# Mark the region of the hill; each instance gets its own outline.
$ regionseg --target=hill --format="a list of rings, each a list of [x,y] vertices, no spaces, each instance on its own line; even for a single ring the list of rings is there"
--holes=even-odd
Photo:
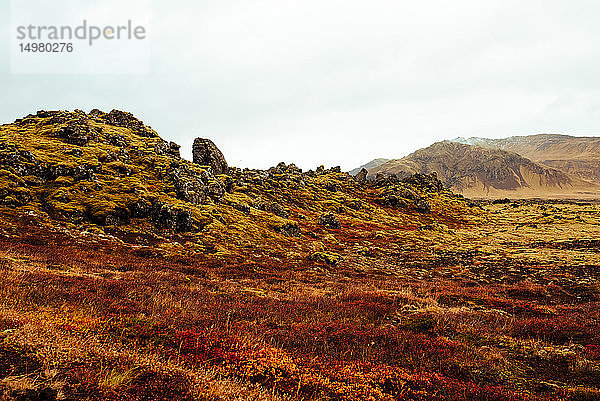
[[[560,170],[536,163],[514,152],[448,141],[442,141],[415,152],[401,159],[389,161],[369,171],[369,175],[374,177],[377,173],[392,174],[436,173],[443,183],[454,191],[469,197],[556,197],[566,196],[583,197],[598,193],[598,185],[570,175]]]
[[[417,184],[371,185],[356,182],[352,177],[336,168],[303,172],[294,165],[281,164],[268,170],[251,170],[228,167],[224,157],[211,141],[198,138],[194,144],[194,163],[180,158],[178,144],[163,140],[157,133],[130,114],[115,110],[109,113],[94,110],[88,114],[81,111],[69,112],[41,112],[0,127],[0,202],[11,211],[34,214],[47,225],[87,227],[94,231],[104,227],[114,236],[135,242],[137,237],[151,243],[162,236],[186,234],[198,239],[196,246],[231,248],[230,252],[241,252],[240,246],[249,242],[264,249],[266,240],[272,241],[272,247],[305,248],[306,244],[296,238],[306,238],[301,233],[317,230],[320,216],[327,213],[350,230],[362,226],[426,224],[446,213],[448,208],[464,209],[465,205],[449,192],[428,192]],[[388,192],[396,187],[409,191],[411,199],[403,203],[405,213],[398,213],[392,208],[383,207]],[[423,215],[415,211],[417,202],[427,202],[429,214]]]
[[[559,169],[575,177],[600,183],[600,137],[576,137],[567,135],[543,134],[525,136],[516,136],[500,139],[492,139],[475,137],[471,138],[459,138],[452,140],[456,142],[475,145],[491,149],[497,149],[511,151],[542,165],[553,168]]]
[[[367,163],[362,165],[361,166],[350,171],[349,172],[350,175],[356,176],[363,168],[367,170],[369,170],[379,166],[384,163],[390,160],[391,159],[380,158],[376,158],[378,159],[374,159]]]

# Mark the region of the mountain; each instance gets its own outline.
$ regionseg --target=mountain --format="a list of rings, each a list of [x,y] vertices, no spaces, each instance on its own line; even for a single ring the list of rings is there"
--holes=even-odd
[[[598,185],[554,168],[544,166],[513,152],[451,141],[442,141],[415,152],[401,159],[389,161],[368,171],[371,177],[378,173],[402,175],[420,173],[436,173],[439,179],[452,190],[470,197],[541,197],[588,196],[598,193]]]
[[[579,178],[596,182],[600,182],[600,137],[576,137],[567,135],[547,134],[525,136],[516,136],[500,139],[492,139],[476,137],[468,138],[455,138],[454,142],[479,146],[491,149],[499,149],[514,152],[535,162],[548,167],[556,168]]]
[[[348,173],[354,176],[358,174],[363,168],[367,170],[369,170],[379,166],[384,163],[390,160],[391,159],[380,158],[376,158],[365,164],[361,165],[361,166],[350,171]]]

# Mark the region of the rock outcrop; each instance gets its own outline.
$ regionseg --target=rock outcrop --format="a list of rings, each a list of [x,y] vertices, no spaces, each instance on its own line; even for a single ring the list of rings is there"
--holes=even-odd
[[[193,145],[193,163],[204,166],[209,166],[212,170],[213,174],[217,175],[222,174],[226,174],[228,171],[228,165],[222,153],[211,140],[202,138],[195,138]]]

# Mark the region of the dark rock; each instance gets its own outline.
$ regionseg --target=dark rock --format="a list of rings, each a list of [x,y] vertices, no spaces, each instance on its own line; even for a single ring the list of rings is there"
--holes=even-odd
[[[362,168],[360,172],[354,177],[357,183],[358,182],[360,184],[364,184],[366,183],[368,171],[364,168]]]
[[[0,143],[0,165],[13,171],[17,176],[36,176],[46,179],[46,171],[44,167],[34,156],[30,151],[18,149],[16,146],[4,143]]]
[[[406,183],[415,187],[425,190],[429,192],[439,192],[444,190],[444,186],[441,181],[439,181],[435,172],[429,174],[414,174],[406,178],[402,179],[402,182]]]
[[[95,173],[97,172],[97,168],[94,166],[84,165],[80,165],[75,167],[71,173],[72,177],[77,181],[83,181],[81,180],[92,181],[96,181]]]
[[[379,198],[376,202],[382,206],[396,208],[412,208],[421,213],[429,213],[431,210],[431,205],[420,195],[414,190],[405,186],[407,184],[399,184],[397,185],[391,185],[384,187],[383,191]]]
[[[195,171],[191,169],[184,164],[175,168],[171,172],[170,177],[172,181],[179,199],[195,204],[199,204],[204,203],[207,197],[207,187],[201,176]]]
[[[251,209],[250,205],[244,204],[234,203],[229,204],[235,209],[242,212],[246,214],[250,214],[251,210]]]
[[[119,161],[126,164],[130,162],[130,158],[128,150],[126,148],[122,148],[118,150],[120,151],[114,152],[110,152],[110,151],[105,155],[99,157],[99,161],[103,162],[104,163],[108,163],[116,161]]]
[[[174,157],[178,158],[182,157],[180,155],[180,148],[181,146],[174,142],[170,141],[169,144],[168,151],[167,149],[167,154]]]
[[[170,169],[169,176],[175,188],[178,198],[187,202],[198,204],[205,203],[209,198],[218,203],[225,194],[225,187],[222,182],[215,177],[210,171],[204,170],[200,173],[194,169],[194,166],[185,161],[181,162],[173,162]]]
[[[155,152],[160,155],[167,155],[176,158],[180,158],[180,145],[173,142],[168,142],[161,140],[155,146]]]
[[[196,138],[193,144],[193,162],[200,165],[211,167],[213,174],[217,175],[222,174],[226,174],[228,171],[228,165],[222,153],[210,139]]]
[[[77,148],[70,148],[72,149],[67,149],[65,152],[65,154],[70,155],[74,157],[78,157],[78,158],[83,156],[83,152],[81,149]]]
[[[123,148],[127,146],[129,144],[125,136],[121,135],[112,135],[107,138],[108,142],[110,145],[119,147]]]
[[[130,215],[129,211],[124,208],[117,208],[112,212],[104,216],[104,221],[100,223],[107,226],[114,225],[120,225],[125,224],[129,221]]]
[[[209,171],[204,170],[201,174],[202,178],[206,184],[207,194],[212,200],[218,202],[226,193],[224,184],[219,180]]]
[[[61,128],[56,134],[57,137],[62,139],[66,142],[73,145],[82,146],[86,146],[91,139],[91,131],[86,121],[82,120],[73,120],[68,122],[66,126]]]
[[[321,215],[318,219],[318,224],[333,229],[337,229],[341,228],[341,225],[339,221],[335,216],[333,213],[329,212],[330,213],[325,213]]]
[[[46,178],[49,180],[54,180],[59,177],[62,176],[71,176],[72,174],[72,168],[62,165],[52,165],[47,168],[47,173]]]
[[[39,112],[38,110],[35,116],[36,116],[40,118],[46,118],[59,116],[59,115],[63,114],[62,112],[58,111],[50,111],[40,110]],[[32,116],[32,117],[34,116],[30,115],[27,117]]]
[[[281,205],[277,203],[272,203],[267,207],[267,211],[268,211],[274,214],[279,217],[285,218],[289,217],[289,211],[288,211]]]
[[[289,173],[296,174],[300,174],[302,173],[302,169],[299,168],[293,163],[288,166],[287,171]]]
[[[90,111],[88,115],[92,117],[99,117],[103,115],[104,114],[106,114],[100,110],[96,108]]]
[[[152,212],[153,208],[152,203],[148,200],[144,198],[140,198],[130,207],[131,213],[131,217],[136,218],[146,218],[150,216]]]
[[[396,185],[401,182],[400,181],[399,177],[397,175],[393,174],[389,174],[377,173],[375,179],[375,186],[379,187],[383,187]]]
[[[190,210],[165,204],[163,204],[154,208],[151,218],[154,223],[160,228],[164,228],[179,232],[190,231],[193,227],[193,222]]]
[[[282,234],[286,236],[293,237],[300,237],[301,235],[301,231],[297,223],[293,222],[287,222],[282,225],[278,227],[277,226],[277,231]]]
[[[265,211],[266,211],[267,207],[266,203],[261,199],[259,198],[252,200],[252,207],[258,210]]]
[[[415,209],[417,212],[424,213],[430,213],[431,211],[431,206],[429,202],[423,199],[418,199],[415,203]]]
[[[337,183],[330,181],[328,181],[325,185],[325,189],[331,192],[337,192],[339,189],[339,187]]]
[[[130,129],[136,134],[145,137],[158,137],[157,133],[152,130],[151,128],[144,125],[143,122],[133,116],[133,114],[117,110],[113,110],[104,116],[105,121],[109,124],[114,126],[126,128]]]
[[[492,204],[509,204],[511,202],[510,199],[506,198],[502,199],[496,199],[492,201]]]
[[[225,191],[228,193],[232,193],[234,189],[234,180],[229,176],[225,176],[225,179],[223,184],[224,186]]]

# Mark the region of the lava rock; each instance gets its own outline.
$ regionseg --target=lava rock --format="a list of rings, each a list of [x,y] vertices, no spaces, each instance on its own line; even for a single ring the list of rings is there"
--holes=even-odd
[[[444,190],[444,186],[441,181],[437,178],[437,174],[434,172],[430,174],[414,174],[406,178],[402,179],[402,182],[421,189],[425,190],[429,192],[439,192]]]
[[[267,207],[267,211],[268,211],[274,214],[279,217],[285,218],[289,217],[289,211],[284,208],[283,206],[278,203],[272,203]]]
[[[71,120],[66,126],[61,128],[56,134],[57,137],[62,139],[66,142],[73,145],[82,146],[86,146],[91,138],[91,131],[85,120]]]
[[[286,236],[293,237],[300,237],[301,235],[301,231],[297,223],[293,222],[287,222],[278,227],[277,226],[277,231],[282,234]]]
[[[134,117],[133,114],[117,110],[112,110],[111,112],[103,116],[106,122],[111,125],[130,129],[136,134],[145,137],[158,137],[157,133],[152,130],[151,128],[144,125],[143,122]]]
[[[122,148],[128,146],[128,142],[126,138],[122,135],[112,135],[107,138],[109,144],[113,146],[121,147]]]
[[[65,154],[73,156],[78,158],[83,156],[83,152],[81,149],[77,148],[71,148],[66,150],[65,149]]]
[[[179,199],[195,204],[199,204],[204,203],[207,197],[207,187],[201,176],[201,175],[190,169],[185,164],[177,167],[172,170],[170,176]]]
[[[318,224],[333,229],[337,229],[341,228],[341,224],[338,219],[337,219],[333,213],[329,212],[329,213],[322,214],[318,219]]]
[[[159,141],[155,147],[155,152],[160,155],[167,155],[176,158],[181,158],[180,153],[180,146],[174,142]]]
[[[360,184],[364,184],[366,183],[368,171],[364,168],[362,168],[358,174],[354,177],[357,183],[358,182]]]
[[[226,174],[228,171],[228,165],[222,153],[211,140],[202,138],[195,138],[193,145],[193,162],[200,165],[211,167],[213,174],[217,175],[222,174]]]
[[[179,232],[190,231],[193,227],[193,222],[190,210],[178,207],[171,206],[166,204],[162,204],[154,209],[151,217],[154,224],[160,228],[164,228]]]
[[[423,199],[418,199],[415,203],[415,209],[417,212],[424,213],[430,213],[431,211],[431,206],[429,202]]]

